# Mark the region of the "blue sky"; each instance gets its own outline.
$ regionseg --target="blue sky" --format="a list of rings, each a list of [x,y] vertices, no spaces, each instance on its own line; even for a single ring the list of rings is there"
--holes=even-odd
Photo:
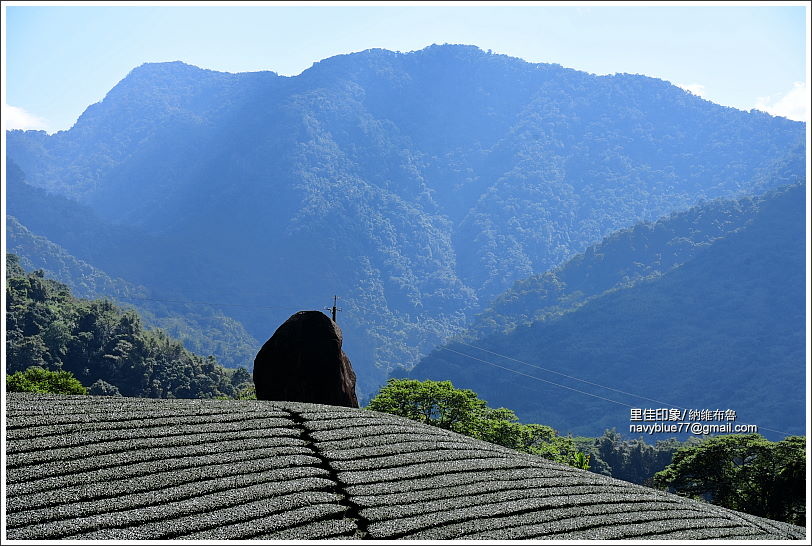
[[[490,4],[424,2],[393,5],[327,3],[216,5],[154,3],[145,5],[89,4],[84,6],[4,1],[4,128],[39,128],[51,131],[68,129],[89,105],[98,101],[133,68],[147,62],[180,60],[203,68],[232,72],[271,70],[284,75],[297,75],[315,62],[334,55],[378,47],[400,51],[418,50],[434,43],[467,43],[534,62],[549,62],[597,74],[638,73],[665,79],[715,102],[747,110],[753,107],[795,119],[808,119],[809,93],[806,50],[808,15],[806,2],[751,4],[672,3],[621,5],[581,2],[563,6],[528,2]]]

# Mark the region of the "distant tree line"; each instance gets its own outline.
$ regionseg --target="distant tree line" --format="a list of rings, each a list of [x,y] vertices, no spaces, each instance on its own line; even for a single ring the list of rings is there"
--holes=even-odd
[[[695,445],[701,441],[698,437],[691,437],[683,442],[673,438],[658,440],[653,444],[649,444],[642,438],[625,438],[614,429],[608,429],[599,437],[575,437],[574,440],[579,449],[590,456],[590,471],[614,477],[626,481],[652,487],[655,474],[671,463],[674,454],[678,449]]]
[[[25,273],[14,254],[7,256],[7,294],[6,370],[9,375],[35,367],[52,372],[69,372],[93,394],[164,398],[204,398],[223,397],[234,398],[251,385],[251,377],[247,369],[228,370],[219,365],[212,356],[203,357],[187,351],[180,342],[168,336],[161,330],[145,330],[138,314],[131,310],[122,310],[107,300],[86,300],[73,297],[67,286],[47,278],[41,270]]]

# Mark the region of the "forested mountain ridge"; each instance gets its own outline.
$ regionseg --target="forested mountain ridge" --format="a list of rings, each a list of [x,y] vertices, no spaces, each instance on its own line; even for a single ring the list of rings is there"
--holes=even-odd
[[[20,266],[27,270],[41,269],[47,272],[51,278],[72,287],[75,296],[90,299],[105,297],[124,299],[148,298],[148,291],[145,287],[133,284],[119,278],[112,278],[101,270],[73,257],[60,247],[43,237],[34,234],[11,215],[6,217],[6,246],[8,253],[19,256]]]
[[[699,205],[686,211],[676,212],[653,223],[644,222],[627,229],[617,231],[559,266],[544,273],[516,281],[512,288],[497,296],[485,310],[477,315],[465,334],[468,339],[476,339],[492,333],[507,333],[519,325],[526,325],[571,311],[584,303],[609,291],[631,286],[641,280],[662,275],[692,259],[701,251],[718,240],[743,229],[757,218],[760,207],[788,191],[799,203],[803,201],[804,185],[796,183],[756,197],[746,197],[733,201],[721,199]]]
[[[74,297],[67,286],[45,277],[42,269],[27,273],[20,265],[17,256],[7,253],[6,306],[6,371],[10,374],[36,365],[47,370],[71,372],[82,384],[108,394],[158,398],[195,398],[236,397],[240,389],[250,386],[252,376],[244,369],[228,370],[219,365],[213,357],[204,357],[191,353],[163,331],[145,329],[137,312],[118,308],[107,299],[89,300]]]
[[[699,201],[762,192],[780,183],[764,174],[764,167],[803,151],[804,124],[715,105],[663,81],[636,75],[596,76],[554,65],[530,63],[466,46],[443,45],[409,53],[372,50],[325,59],[294,78],[269,73],[222,74],[175,63],[148,64],[134,70],[98,104],[90,107],[71,130],[51,135],[18,131],[8,133],[8,157],[17,162],[30,183],[80,200],[103,220],[143,234],[173,255],[140,244],[110,245],[103,271],[149,288],[158,298],[230,303],[228,313],[261,342],[296,309],[321,308],[337,293],[342,299],[341,325],[362,392],[371,392],[392,368],[411,365],[436,344],[461,331],[471,314],[517,280],[547,270],[613,231],[696,205]],[[20,214],[19,222],[95,266],[91,250],[53,224],[39,232]]]
[[[768,438],[802,433],[805,425],[805,184],[797,184],[756,199],[729,203],[716,203],[664,220],[662,226],[642,226],[609,238],[561,268],[574,286],[578,280],[588,286],[591,266],[605,262],[616,273],[637,268],[634,244],[645,244],[655,232],[674,234],[673,227],[687,234],[703,225],[719,226],[738,217],[741,227],[700,247],[678,267],[625,286],[621,284],[560,312],[548,312],[528,325],[519,325],[506,334],[499,333],[448,345],[433,352],[408,374],[415,379],[450,379],[459,387],[473,389],[494,405],[509,404],[521,418],[547,423],[561,431],[595,436],[606,428],[624,429],[630,421],[629,408],[734,409],[738,423],[756,424]],[[528,283],[531,289],[500,300],[503,308],[529,309],[538,304],[561,304],[557,297],[564,292],[547,278],[541,276]],[[669,251],[667,237],[660,244]],[[598,249],[606,253],[601,261]],[[688,243],[679,237],[670,240]],[[656,255],[656,246],[647,254]]]

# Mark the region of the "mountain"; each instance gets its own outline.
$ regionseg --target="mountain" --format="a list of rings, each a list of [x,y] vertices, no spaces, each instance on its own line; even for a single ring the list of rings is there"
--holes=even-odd
[[[192,353],[215,356],[221,365],[251,368],[258,342],[248,334],[239,322],[213,307],[184,303],[158,297],[148,288],[108,274],[103,270],[73,256],[62,247],[28,229],[12,213],[25,217],[29,226],[43,232],[59,233],[63,241],[97,264],[109,265],[109,257],[117,255],[118,244],[127,244],[131,250],[141,244],[144,252],[157,247],[157,243],[145,237],[102,221],[88,208],[66,198],[26,184],[22,173],[12,161],[7,166],[6,189],[9,200],[5,234],[7,252],[20,256],[20,265],[27,270],[41,269],[51,278],[69,286],[76,297],[88,299],[109,298],[121,306],[136,310],[148,328],[160,328],[174,338],[181,340]],[[177,259],[177,255],[169,251],[167,260]]]
[[[496,308],[526,310],[541,305],[529,325],[520,320],[515,328],[477,338],[472,336],[434,351],[408,374],[415,379],[449,379],[460,388],[472,388],[492,405],[509,405],[523,420],[546,423],[562,431],[596,435],[606,428],[629,430],[631,408],[733,409],[737,424],[756,424],[763,435],[802,434],[805,428],[805,184],[796,184],[755,199],[709,204],[651,225],[641,225],[608,238],[551,273],[520,284],[497,300]],[[617,284],[603,291],[595,277],[609,279]],[[650,276],[641,275],[653,264],[664,269]],[[628,271],[637,279],[628,282]]]
[[[229,304],[219,307],[261,342],[295,310],[323,308],[339,295],[346,350],[359,375],[359,394],[373,392],[391,369],[412,366],[437,344],[462,331],[471,315],[517,280],[546,271],[614,231],[713,199],[763,193],[781,182],[768,174],[784,164],[791,180],[804,177],[792,156],[804,156],[804,124],[712,104],[662,80],[629,74],[597,76],[551,64],[535,64],[466,46],[444,45],[409,53],[374,50],[328,58],[293,78],[266,72],[230,74],[199,69],[179,62],[141,65],[114,87],[100,103],[90,106],[71,129],[51,135],[33,131],[9,131],[6,151],[32,185],[80,202],[105,226],[99,240],[75,236],[74,219],[51,218],[34,229],[30,215],[15,213],[21,224],[109,274],[149,288],[156,298]]]

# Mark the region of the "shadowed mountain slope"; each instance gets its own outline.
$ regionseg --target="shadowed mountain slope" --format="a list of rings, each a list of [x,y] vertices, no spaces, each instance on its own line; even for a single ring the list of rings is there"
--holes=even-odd
[[[577,539],[802,539],[805,529],[751,516],[568,467],[390,415],[356,409],[287,402],[140,399],[19,394],[7,395],[7,462],[6,519],[8,539],[134,539],[424,539],[511,539],[534,538]]]
[[[592,247],[552,275],[528,281],[525,292],[508,293],[498,302],[502,309],[514,308],[516,318],[541,313],[541,318],[516,328],[439,348],[409,372],[413,379],[449,379],[460,388],[471,388],[491,404],[511,407],[524,422],[541,422],[572,434],[598,435],[607,428],[629,429],[629,407],[734,409],[739,423],[757,424],[760,432],[771,439],[804,432],[805,422],[806,259],[805,234],[806,185],[795,185],[772,192],[761,199],[720,206],[716,204],[668,219],[660,225],[641,225]],[[602,293],[597,280],[618,283]],[[717,226],[716,230],[702,229],[703,222]]]
[[[511,289],[500,294],[473,322],[466,335],[470,339],[481,338],[494,333],[507,333],[520,325],[524,326],[564,314],[609,291],[631,286],[646,279],[663,275],[688,262],[714,243],[744,229],[767,211],[793,220],[793,224],[778,237],[795,235],[793,252],[799,259],[804,253],[802,236],[804,229],[806,184],[790,184],[756,197],[746,197],[736,200],[716,200],[664,217],[653,223],[642,223],[614,233],[554,269],[516,282]]]

